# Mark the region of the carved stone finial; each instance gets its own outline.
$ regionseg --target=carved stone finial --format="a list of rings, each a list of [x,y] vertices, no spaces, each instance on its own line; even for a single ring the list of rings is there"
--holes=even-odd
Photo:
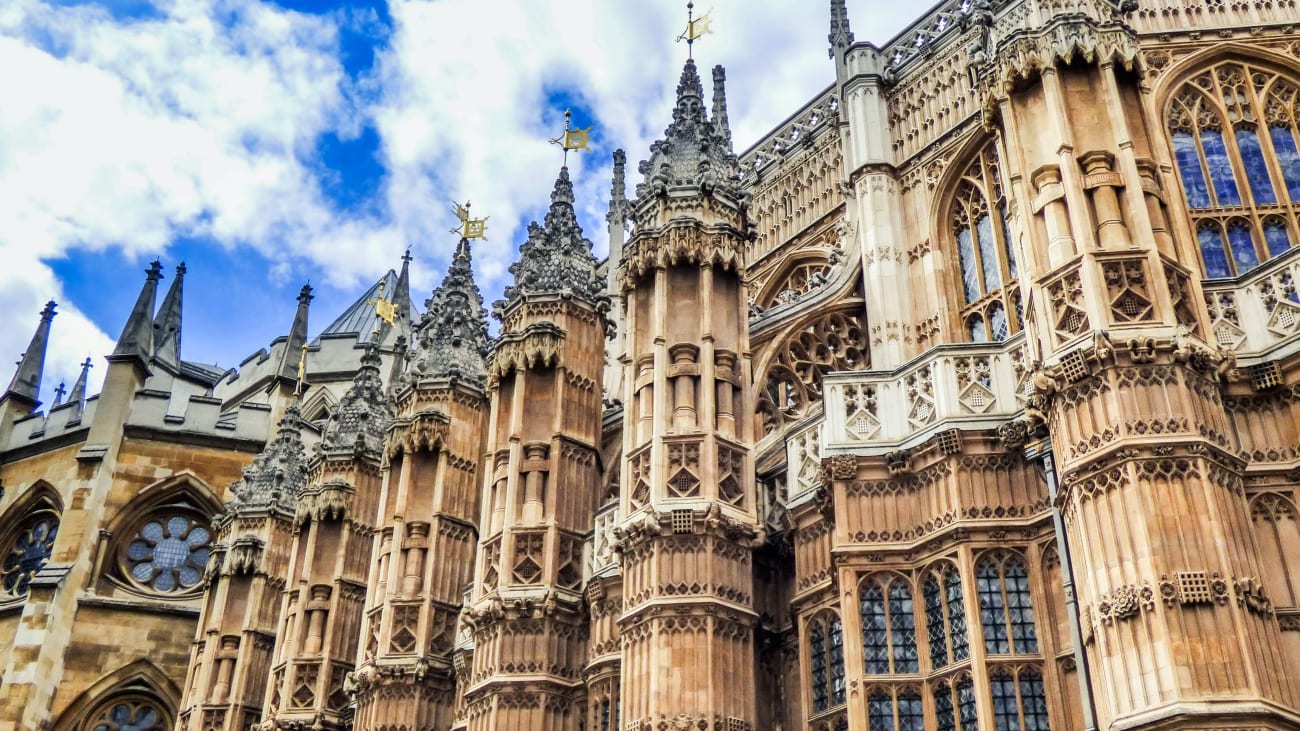
[[[529,223],[527,240],[521,245],[519,259],[509,268],[516,281],[505,289],[505,299],[495,304],[498,312],[519,302],[525,294],[570,293],[594,302],[603,299],[604,282],[596,274],[596,261],[592,253],[592,242],[585,237],[575,214],[573,188],[567,168],[562,167],[551,196],[551,204],[542,225]]]
[[[830,32],[828,36],[829,47],[828,56],[833,59],[837,56],[837,52],[841,53],[854,43],[854,36],[851,30],[845,0],[831,0]]]
[[[377,457],[382,453],[385,431],[393,416],[392,406],[386,395],[379,367],[381,362],[376,341],[373,337],[366,345],[360,361],[361,365],[354,378],[352,385],[342,398],[327,423],[318,449],[325,453],[362,453]]]
[[[485,384],[487,372],[485,358],[488,347],[488,332],[482,296],[473,276],[470,242],[462,237],[445,278],[425,303],[426,310],[414,327],[407,377],[432,378],[460,377],[481,386]]]

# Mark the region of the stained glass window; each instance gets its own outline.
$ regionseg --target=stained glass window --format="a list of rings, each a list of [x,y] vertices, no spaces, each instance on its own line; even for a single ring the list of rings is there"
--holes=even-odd
[[[905,581],[897,577],[886,580],[883,587],[873,579],[864,583],[860,605],[860,616],[862,621],[864,657],[866,672],[874,675],[915,673],[919,671],[919,661],[912,590]]]
[[[212,538],[209,528],[191,515],[173,513],[155,516],[138,527],[133,538],[125,545],[123,559],[124,571],[131,581],[143,588],[166,593],[181,592],[193,589],[201,583],[210,555]]]
[[[868,700],[868,731],[895,731],[892,697],[885,692],[878,692],[870,696]]]
[[[957,255],[966,307],[962,315],[966,330],[973,343],[1004,339],[1013,333],[1005,314],[1011,299],[1018,297],[1017,266],[1009,221],[1010,216],[1002,185],[995,146],[989,143],[966,170],[952,198],[950,222]]]
[[[1300,152],[1297,148],[1300,95],[1294,83],[1271,70],[1237,61],[1226,61],[1189,80],[1172,98],[1167,121],[1179,177],[1191,212],[1207,277],[1237,276],[1290,249],[1296,240],[1297,206],[1300,202]]]
[[[611,722],[611,705],[609,699],[603,699],[600,705],[600,712],[599,727],[600,731],[612,731]]]
[[[827,690],[827,659],[825,649],[825,639],[824,630],[820,622],[814,622],[809,631],[810,665],[812,680],[813,710],[816,714],[829,708],[829,698]]]
[[[949,619],[949,632],[951,639],[953,662],[959,662],[965,660],[969,657],[969,643],[961,583],[959,575],[955,570],[948,572],[945,580],[946,598],[946,603]]]
[[[993,554],[983,559],[977,566],[976,580],[986,653],[991,654],[1020,654],[1037,652],[1035,622],[1025,564],[1018,556]]]
[[[930,576],[925,579],[923,590],[923,596],[925,607],[926,625],[929,637],[929,654],[932,669],[941,669],[949,663],[949,654],[947,642],[947,623],[944,614],[942,593],[937,580],[934,576]]]
[[[167,731],[171,725],[165,714],[158,705],[150,701],[141,699],[133,699],[110,703],[102,712],[95,716],[89,728],[93,731]]]
[[[888,634],[884,598],[878,586],[870,584],[864,588],[860,604],[860,614],[863,634],[865,666],[867,674],[886,674],[890,673]]]
[[[948,683],[944,682],[935,686],[934,692],[935,710],[938,731],[956,731],[956,722],[954,701],[952,688]]]
[[[898,710],[898,731],[924,731],[924,716],[922,698],[914,689],[908,689],[899,693],[897,702]]]
[[[889,598],[889,607],[894,673],[914,673],[919,671],[914,609],[910,588],[901,581],[895,581],[891,587]]]
[[[978,727],[976,701],[972,679],[968,676],[959,680],[956,685],[958,704],[958,711],[961,731],[976,731]]]
[[[0,565],[0,585],[5,595],[12,597],[25,596],[28,592],[30,581],[48,561],[51,556],[58,529],[58,516],[50,510],[42,510],[31,516],[11,538],[4,552],[3,561]]]

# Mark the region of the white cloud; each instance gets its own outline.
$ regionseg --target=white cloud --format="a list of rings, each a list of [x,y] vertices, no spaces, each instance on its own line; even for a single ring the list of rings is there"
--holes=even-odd
[[[163,0],[152,18],[117,20],[98,6],[8,0],[0,11],[0,67],[21,71],[0,76],[0,257],[0,292],[5,292],[0,328],[0,355],[22,352],[43,301],[62,289],[42,260],[110,247],[137,259],[163,253],[177,236],[209,238],[236,255],[250,247],[274,262],[270,275],[357,286],[391,266],[406,244],[416,249],[415,286],[426,290],[437,278],[452,246],[450,200],[472,198],[476,211],[491,215],[489,237],[475,252],[485,289],[498,293],[522,235],[517,221],[542,215],[559,162],[558,150],[545,142],[562,127],[563,110],[547,107],[548,92],[563,90],[591,110],[602,147],[628,149],[630,189],[640,179],[634,168],[666,124],[686,48],[671,41],[685,24],[682,2],[534,0],[393,0],[390,45],[380,49],[372,75],[349,80],[339,57],[339,24],[373,28],[374,13],[354,10],[320,17],[291,12],[254,0]],[[748,145],[834,79],[826,53],[827,3],[715,0],[712,33],[695,47],[707,91],[712,64],[727,66],[730,117],[738,149]],[[377,205],[337,211],[322,191],[315,141],[325,133],[351,138],[369,123],[378,131],[386,177]],[[569,156],[584,226],[601,254],[606,249],[603,218],[609,184],[607,156]],[[89,346],[96,355],[108,352],[110,339],[63,301],[50,354],[51,368],[74,369]],[[849,4],[858,38],[883,41],[915,13],[856,0]],[[136,268],[111,275],[137,277]]]

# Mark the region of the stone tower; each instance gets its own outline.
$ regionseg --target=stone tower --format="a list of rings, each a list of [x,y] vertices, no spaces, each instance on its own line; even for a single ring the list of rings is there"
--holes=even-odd
[[[750,446],[754,427],[746,317],[743,257],[750,227],[726,121],[721,69],[715,71],[714,121],[705,114],[703,91],[694,60],[687,61],[681,75],[672,121],[640,169],[644,177],[629,208],[635,229],[622,253],[620,278],[624,305],[625,351],[621,540],[623,585],[621,722],[646,727],[666,721],[738,730],[756,728],[755,663],[752,550],[764,540],[758,521]]]
[[[379,731],[396,727],[446,729],[453,722],[455,685],[452,651],[466,586],[472,580],[479,525],[479,466],[487,411],[486,380],[487,323],[481,295],[473,278],[469,240],[461,239],[445,280],[426,302],[426,312],[415,325],[407,369],[399,377],[394,392],[396,415],[386,437],[384,483],[375,524],[379,536],[371,566],[358,669],[355,674],[357,731]]]
[[[584,546],[598,498],[606,296],[590,247],[575,217],[573,189],[567,168],[561,168],[543,225],[531,224],[518,261],[510,268],[516,280],[496,307],[502,331],[491,355],[488,378],[491,402],[484,467],[480,543],[473,604],[466,616],[474,638],[472,669],[465,692],[466,723],[471,731],[505,728],[577,729],[581,719],[587,632],[583,602]]]

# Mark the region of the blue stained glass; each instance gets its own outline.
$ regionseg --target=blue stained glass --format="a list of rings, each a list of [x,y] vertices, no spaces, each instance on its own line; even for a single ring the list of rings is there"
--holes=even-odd
[[[868,674],[886,674],[890,673],[888,638],[886,623],[886,616],[883,597],[879,589],[873,586],[865,591],[861,600],[860,608],[863,636],[865,668]]]
[[[968,641],[962,589],[959,575],[954,571],[947,576],[946,584],[947,605],[949,616],[953,656],[954,661],[961,661],[969,658],[969,641]]]
[[[1008,677],[992,678],[990,682],[996,731],[1020,731],[1019,713],[1017,708],[1016,689],[1015,681]]]
[[[957,233],[959,255],[965,299],[968,304],[980,298],[979,276],[976,265],[973,245],[972,230],[967,226],[960,229]]]
[[[1173,136],[1173,143],[1176,161],[1186,193],[1189,206],[1193,208],[1208,208],[1211,204],[1208,189],[1200,163],[1200,157],[1196,148],[1194,136],[1187,132],[1176,132]]]
[[[1020,693],[1024,719],[1024,731],[1049,731],[1049,719],[1043,683],[1041,678],[1036,671],[1026,670],[1020,676]]]
[[[1033,653],[1037,651],[1035,622],[1026,570],[1023,563],[1018,559],[1013,559],[1007,562],[1005,569],[1005,583],[1009,615],[1016,653]]]
[[[1287,251],[1291,245],[1289,235],[1284,222],[1277,219],[1271,219],[1264,222],[1264,237],[1270,256],[1278,256]]]
[[[831,702],[836,705],[843,704],[846,699],[846,690],[843,645],[843,634],[841,622],[837,617],[830,623],[829,634],[829,659],[831,674]]]
[[[996,243],[992,229],[992,222],[989,214],[984,214],[976,221],[976,225],[979,242],[981,259],[983,270],[983,279],[986,292],[998,290],[1001,286],[1001,274],[996,252]]]
[[[898,695],[898,731],[924,731],[924,716],[922,699],[915,691],[907,690]]]
[[[826,710],[828,706],[828,699],[826,683],[826,660],[823,629],[820,623],[815,623],[812,629],[809,640],[811,656],[810,661],[810,667],[812,676],[813,712],[819,712]]]
[[[1237,129],[1235,133],[1237,142],[1245,168],[1255,204],[1275,204],[1277,199],[1256,130],[1252,127],[1243,126]]]
[[[1278,126],[1270,127],[1270,135],[1273,142],[1276,158],[1280,166],[1286,187],[1293,203],[1300,203],[1300,155],[1293,132],[1290,128]]]
[[[939,669],[948,664],[947,635],[940,588],[934,577],[929,577],[926,581],[923,588],[923,595],[925,608],[926,624],[929,636],[929,654],[932,669]]]
[[[1248,225],[1240,220],[1230,223],[1227,230],[1229,242],[1231,246],[1238,274],[1243,273],[1257,266],[1259,262],[1252,234]]]
[[[1232,276],[1226,257],[1221,232],[1216,225],[1206,223],[1199,228],[1197,234],[1207,277],[1212,278],[1219,278]]]
[[[3,590],[12,596],[21,596],[27,593],[30,581],[44,566],[52,554],[53,545],[57,535],[57,522],[52,518],[44,518],[20,531],[0,566]]]
[[[962,731],[976,731],[978,727],[978,719],[972,678],[966,677],[957,682],[959,710]]]
[[[1213,184],[1219,206],[1237,206],[1243,204],[1224,140],[1221,131],[1211,129],[1201,131],[1201,142],[1210,176]]]
[[[998,567],[991,561],[984,561],[977,570],[977,589],[986,650],[990,654],[1007,654],[1011,652],[1005,619],[1005,610],[1002,592],[1002,579]]]
[[[938,731],[955,731],[956,727],[953,699],[950,687],[945,683],[937,686],[934,691],[935,712]]]

